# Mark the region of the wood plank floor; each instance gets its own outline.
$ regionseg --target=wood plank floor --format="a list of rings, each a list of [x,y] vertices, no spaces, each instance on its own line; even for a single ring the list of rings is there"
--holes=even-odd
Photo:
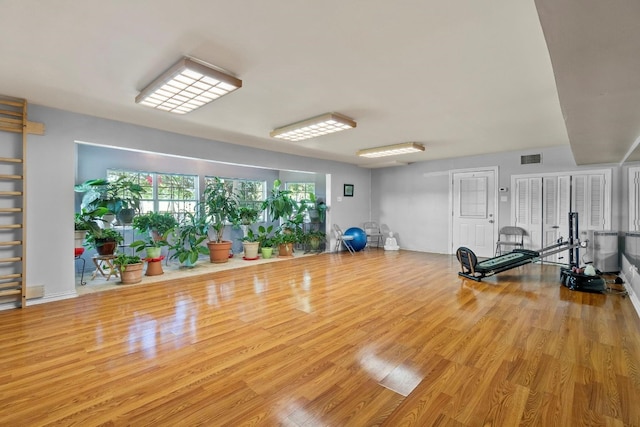
[[[0,313],[0,426],[79,425],[228,426],[406,426],[510,426],[523,425],[556,426],[610,425],[640,426],[640,322],[627,297],[573,292],[559,285],[558,266],[527,265],[478,283],[458,278],[455,257],[402,251],[387,252],[372,249],[354,254],[326,254],[220,272],[201,278],[129,287]]]

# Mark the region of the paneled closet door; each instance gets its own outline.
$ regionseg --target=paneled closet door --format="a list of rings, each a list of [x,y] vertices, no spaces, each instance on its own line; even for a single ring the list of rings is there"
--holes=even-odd
[[[528,232],[525,238],[525,248],[534,249],[539,249],[542,245],[541,237],[542,235],[542,177],[528,177],[526,178],[517,178],[515,181],[514,205],[515,219],[514,225],[523,228]]]
[[[567,241],[569,237],[568,216],[571,204],[570,193],[571,176],[546,176],[543,180],[543,238],[542,247],[550,246],[562,240]],[[545,258],[546,261],[555,262],[565,262],[566,254],[560,253]]]
[[[515,224],[527,230],[530,236],[530,248],[537,249],[553,244],[560,238],[568,241],[569,235],[568,217],[570,212],[578,212],[580,239],[585,240],[589,230],[608,230],[611,226],[611,169],[578,173],[552,174],[537,176],[517,176],[512,178],[512,183],[516,187],[512,207],[512,214],[515,218]],[[562,252],[555,256],[549,257],[544,260],[567,263],[568,253]],[[636,194],[640,195],[640,167],[633,178],[630,169],[630,189],[632,179],[637,179]],[[640,202],[635,201],[636,207],[630,206],[630,215],[635,208],[640,216]],[[636,226],[640,232],[640,222]],[[539,223],[535,218],[540,218]]]
[[[606,192],[605,190],[606,178],[603,174],[586,174],[572,176],[573,183],[572,188],[572,205],[573,211],[578,213],[580,238],[585,240],[588,230],[604,230],[610,227],[607,217]]]

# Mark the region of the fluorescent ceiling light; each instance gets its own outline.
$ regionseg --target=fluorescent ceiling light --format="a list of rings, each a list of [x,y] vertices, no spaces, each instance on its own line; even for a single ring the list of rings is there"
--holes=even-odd
[[[373,148],[360,150],[356,154],[362,157],[373,158],[417,152],[424,151],[425,149],[424,145],[418,143],[412,142],[404,143]]]
[[[270,134],[271,137],[293,141],[299,141],[340,131],[351,129],[356,127],[356,122],[347,117],[337,113],[326,113],[326,114],[275,129]]]
[[[209,65],[192,58],[184,57],[164,73],[143,89],[135,99],[136,103],[161,110],[179,114],[185,114],[235,90],[242,87],[242,81]]]
[[[408,162],[392,161],[388,161],[386,162],[376,163],[372,163],[359,165],[359,167],[364,168],[370,168],[368,169],[379,168],[391,167],[400,166],[406,166],[410,164]]]

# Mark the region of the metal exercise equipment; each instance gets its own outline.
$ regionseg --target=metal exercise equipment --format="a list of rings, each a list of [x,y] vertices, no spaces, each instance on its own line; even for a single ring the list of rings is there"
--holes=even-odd
[[[543,248],[537,251],[524,249],[516,249],[511,252],[479,262],[476,256],[471,249],[464,247],[460,247],[456,252],[456,256],[461,266],[461,270],[458,275],[480,282],[483,278],[524,265],[535,262],[541,259],[564,251],[569,250],[569,267],[578,266],[579,258],[579,247],[586,247],[587,241],[583,242],[579,241],[578,224],[578,212],[569,212],[569,236],[568,241],[560,238],[557,243]]]

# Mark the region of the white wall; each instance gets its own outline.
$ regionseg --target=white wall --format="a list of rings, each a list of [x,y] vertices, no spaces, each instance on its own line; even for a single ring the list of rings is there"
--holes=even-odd
[[[373,170],[371,183],[372,193],[372,201],[371,214],[373,219],[386,224],[399,235],[398,242],[403,249],[441,253],[451,253],[449,230],[449,220],[451,213],[449,207],[449,172],[455,170],[498,166],[498,175],[497,186],[510,188],[512,175],[550,173],[555,172],[605,168],[613,168],[612,201],[612,229],[617,230],[620,225],[620,174],[616,165],[602,165],[576,166],[569,147],[565,146],[524,152],[507,152],[488,155],[458,158],[416,163],[406,166]],[[508,191],[506,201],[499,202],[498,227],[511,224],[511,203],[512,191]],[[520,155],[542,153],[542,164],[520,165]]]
[[[362,192],[347,203],[328,200],[333,221],[346,224],[359,222],[369,215],[369,171],[347,164],[261,150],[176,134],[124,123],[64,111],[36,105],[29,105],[29,120],[44,123],[47,129],[44,136],[29,136],[26,173],[28,186],[27,193],[27,286],[44,285],[45,301],[75,296],[74,262],[72,256],[74,244],[73,240],[74,190],[76,167],[76,145],[75,141],[204,159],[237,164],[246,164],[276,170],[295,170],[331,174],[332,178],[331,194],[342,194],[342,182],[355,182]]]

